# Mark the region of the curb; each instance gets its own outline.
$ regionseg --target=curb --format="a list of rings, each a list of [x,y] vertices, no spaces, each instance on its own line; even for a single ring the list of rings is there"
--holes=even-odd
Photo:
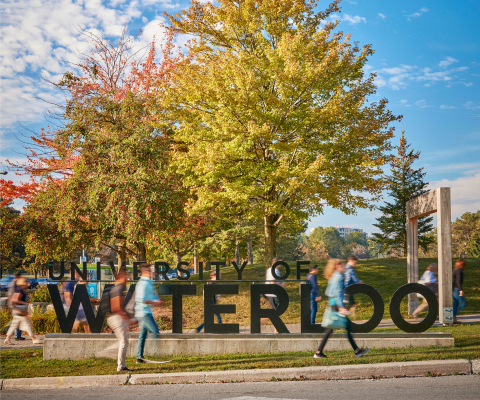
[[[354,365],[302,367],[298,368],[261,369],[243,370],[152,374],[85,376],[48,377],[36,378],[4,379],[0,381],[0,390],[44,389],[109,386],[156,384],[213,383],[238,382],[252,382],[286,380],[327,380],[360,379],[446,375],[453,374],[480,374],[480,360],[460,360],[444,360],[384,363]]]

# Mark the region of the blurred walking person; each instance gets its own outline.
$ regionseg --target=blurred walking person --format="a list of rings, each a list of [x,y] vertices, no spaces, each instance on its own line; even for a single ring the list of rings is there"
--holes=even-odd
[[[458,323],[457,314],[462,312],[465,307],[467,303],[464,295],[463,286],[464,270],[466,266],[466,262],[462,259],[458,259],[455,263],[454,267],[452,283],[453,283],[453,301],[454,299],[453,311],[454,323]]]
[[[108,294],[110,305],[110,310],[111,314],[107,319],[107,323],[114,333],[118,341],[118,342],[114,344],[98,354],[99,357],[110,357],[110,354],[114,351],[118,353],[117,358],[117,372],[128,372],[133,370],[126,367],[125,363],[128,347],[128,326],[136,323],[136,319],[130,317],[128,313],[125,311],[124,294],[126,287],[127,278],[125,269],[120,269],[115,279],[115,285],[109,290]]]
[[[318,290],[317,279],[318,269],[318,265],[315,264],[310,267],[309,275],[308,273],[305,281],[311,285],[310,298],[310,309],[311,311],[310,322],[313,326],[315,323],[316,316],[317,314],[318,306],[317,302],[321,300],[321,297]]]
[[[426,270],[420,279],[421,284],[422,283],[435,293],[434,294],[438,297],[438,283],[436,275],[437,271],[437,264],[433,263],[428,266]],[[422,304],[417,307],[412,314],[413,318],[418,318],[421,312],[428,310],[428,304],[427,300],[423,297]]]
[[[345,268],[344,281],[345,279],[345,287],[347,287],[354,284],[363,283],[363,281],[358,279],[354,269],[356,267],[358,260],[354,255],[348,256],[347,262]],[[355,318],[358,306],[356,303],[353,295],[350,295],[348,299],[349,306],[349,310],[353,318]]]
[[[7,300],[7,304],[8,308],[12,310],[12,314],[13,312],[13,307],[12,302],[13,296],[15,293],[16,286],[17,284],[17,280],[22,276],[20,272],[17,272],[14,277],[14,278],[10,284],[8,289]],[[15,331],[15,340],[17,341],[26,340],[26,339],[22,337],[22,330],[17,328]]]
[[[149,331],[156,339],[159,333],[159,329],[153,317],[150,306],[160,306],[164,303],[158,296],[155,286],[151,279],[152,273],[151,268],[151,264],[143,263],[139,265],[141,272],[141,276],[135,288],[135,317],[138,321],[140,328],[137,350],[137,363],[142,363],[146,362],[144,358],[144,352],[145,342]]]
[[[344,278],[345,267],[341,260],[333,259],[328,261],[324,271],[324,276],[328,281],[328,285],[325,294],[329,297],[328,305],[323,318],[322,325],[325,329],[323,338],[318,350],[314,355],[314,358],[327,358],[323,351],[329,337],[334,330],[333,325],[337,329],[340,327],[347,330],[347,337],[355,353],[356,358],[368,354],[369,348],[362,349],[358,348],[351,334],[352,326],[350,320],[347,318],[348,312],[344,306],[344,291],[345,287]]]
[[[16,329],[19,328],[30,336],[34,344],[40,344],[44,342],[33,335],[33,329],[28,314],[28,307],[26,291],[28,287],[28,283],[26,279],[22,277],[19,277],[16,282],[15,292],[12,297],[11,303],[12,307],[13,318],[7,333],[4,343],[11,345],[10,339],[13,335]]]

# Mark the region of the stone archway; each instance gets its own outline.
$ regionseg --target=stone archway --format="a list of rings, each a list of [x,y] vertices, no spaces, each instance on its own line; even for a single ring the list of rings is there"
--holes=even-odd
[[[452,273],[451,236],[451,200],[449,187],[440,187],[414,199],[407,202],[406,209],[407,221],[406,219],[407,235],[407,255],[408,283],[413,283],[417,282],[419,278],[418,259],[418,233],[417,224],[418,218],[437,212],[437,218],[438,266],[438,289],[439,311],[439,319],[442,324],[453,324]],[[418,305],[418,296],[414,293],[409,295],[409,314],[411,314]]]

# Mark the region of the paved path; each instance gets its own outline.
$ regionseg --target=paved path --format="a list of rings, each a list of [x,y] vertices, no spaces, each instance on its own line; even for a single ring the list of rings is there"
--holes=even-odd
[[[1,391],[2,400],[34,400],[67,399],[71,400],[88,399],[116,400],[123,399],[133,400],[141,399],[210,400],[310,400],[316,399],[357,400],[370,400],[374,399],[391,400],[407,400],[418,399],[427,400],[478,399],[478,392],[480,385],[480,375],[457,376],[380,379],[332,381],[297,381],[238,383],[206,384],[185,384],[101,387],[58,389],[26,390]]]
[[[480,323],[480,314],[474,314],[472,315],[463,315],[457,316],[458,321],[463,324]],[[378,328],[392,328],[396,327],[391,319],[383,319],[378,326]],[[290,332],[291,333],[301,333],[300,324],[285,324]],[[262,325],[261,333],[274,333],[274,329],[273,325]],[[250,333],[250,326],[240,327],[240,333],[244,333],[246,334]],[[419,318],[417,319],[407,319],[405,320],[411,323],[419,322],[423,319]],[[184,333],[194,333],[196,330],[183,329]],[[442,326],[442,324],[437,320],[433,326]],[[360,324],[365,322],[368,320],[353,321]],[[322,321],[317,321],[318,324]]]
[[[1,349],[14,349],[43,348],[43,345],[34,345],[28,336],[23,336],[27,339],[23,341],[15,341],[13,338],[11,339],[12,345],[5,345],[3,342],[6,336],[1,336]],[[465,324],[480,323],[480,314],[474,314],[472,315],[462,315],[457,317],[460,323]],[[391,319],[383,319],[378,327],[381,328],[386,328],[395,327]],[[287,324],[287,327],[291,333],[300,333],[300,324]],[[274,329],[273,325],[262,325],[262,333],[274,333]],[[245,326],[240,328],[240,333],[246,334],[250,333],[250,326]],[[195,333],[195,329],[184,329],[183,333]],[[410,322],[420,321],[420,319],[417,320],[413,319],[406,319]],[[171,329],[170,331],[162,331],[162,334],[166,334],[171,333]],[[443,326],[438,321],[433,326]],[[354,321],[359,323],[366,322],[366,320],[362,321]],[[38,337],[43,339],[43,335],[37,335]]]

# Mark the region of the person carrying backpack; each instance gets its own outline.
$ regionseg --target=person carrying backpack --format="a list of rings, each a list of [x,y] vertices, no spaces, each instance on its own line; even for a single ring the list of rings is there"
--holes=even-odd
[[[125,366],[125,362],[128,346],[128,326],[136,323],[136,320],[129,315],[125,310],[124,299],[124,294],[126,287],[127,278],[125,270],[120,269],[116,276],[115,285],[110,289],[109,294],[110,308],[111,314],[107,319],[107,323],[114,333],[118,341],[118,355],[117,372],[127,372],[132,370]],[[110,346],[107,350],[111,349]]]

